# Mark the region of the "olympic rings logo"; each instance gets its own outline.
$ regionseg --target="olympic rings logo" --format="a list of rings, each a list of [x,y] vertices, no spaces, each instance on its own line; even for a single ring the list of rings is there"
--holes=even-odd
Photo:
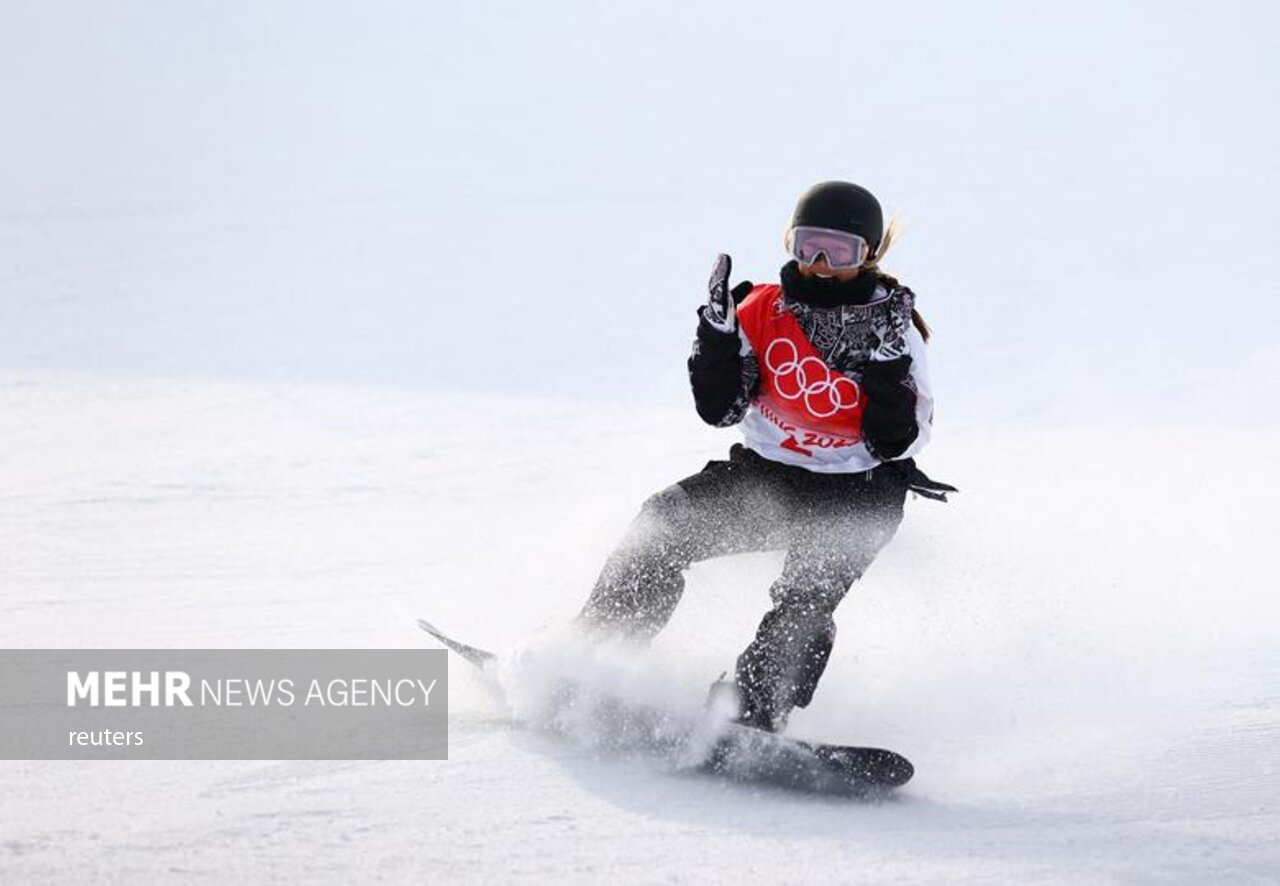
[[[800,359],[796,343],[784,338],[774,339],[765,352],[765,365],[774,374],[773,385],[779,396],[788,401],[802,400],[806,410],[816,418],[828,418],[839,412],[855,409],[859,405],[861,392],[857,384],[843,374],[833,373],[818,357],[810,356]]]

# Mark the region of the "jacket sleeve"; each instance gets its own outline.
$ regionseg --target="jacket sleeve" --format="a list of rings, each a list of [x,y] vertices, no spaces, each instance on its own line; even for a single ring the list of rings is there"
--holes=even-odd
[[[738,330],[726,332],[711,324],[705,315],[705,308],[699,310],[699,321],[691,355],[688,361],[688,370],[697,412],[705,423],[718,427],[728,427],[741,421],[758,391],[759,379],[758,363],[745,337]]]
[[[913,456],[927,445],[930,438],[934,407],[933,391],[930,382],[926,343],[918,330],[911,326],[906,335],[908,351],[912,358],[912,363],[906,380],[909,387],[913,389],[916,396],[915,411],[918,430],[914,440],[910,443],[899,458],[908,458]]]
[[[931,429],[932,411],[932,396],[929,386],[927,361],[922,335],[912,327],[903,335],[902,354],[890,360],[870,363],[863,368],[861,384],[866,400],[862,416],[863,441],[872,455],[883,461],[910,457],[927,443]]]
[[[925,340],[913,323],[914,293],[906,287],[898,287],[892,294],[889,310],[875,319],[878,344],[873,360],[863,368],[862,385],[867,399],[862,418],[863,440],[872,455],[883,461],[909,458],[926,446],[930,436],[933,413],[933,400]]]

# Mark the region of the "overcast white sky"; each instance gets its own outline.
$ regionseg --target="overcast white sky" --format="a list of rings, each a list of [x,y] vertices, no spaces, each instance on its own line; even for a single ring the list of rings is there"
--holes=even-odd
[[[4,3],[0,22],[0,369],[76,369],[90,372],[359,383],[401,388],[669,401],[686,396],[683,360],[711,258],[728,250],[744,276],[769,280],[783,260],[780,237],[797,194],[820,179],[847,178],[868,185],[910,224],[888,267],[913,286],[937,334],[933,361],[943,405],[960,424],[1043,416],[1078,422],[1093,408],[1175,416],[1275,414],[1278,312],[1270,266],[1280,225],[1278,16],[1272,3],[813,3],[798,7],[772,3]]]

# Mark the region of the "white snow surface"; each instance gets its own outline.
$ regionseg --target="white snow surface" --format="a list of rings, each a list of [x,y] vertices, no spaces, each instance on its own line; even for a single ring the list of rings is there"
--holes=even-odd
[[[914,499],[899,535],[840,607],[837,650],[813,704],[792,720],[795,735],[897,748],[915,761],[918,776],[892,801],[859,805],[670,774],[658,762],[524,729],[458,658],[451,664],[448,762],[0,762],[0,879],[6,882],[210,880],[672,882],[1274,882],[1280,858],[1280,612],[1269,554],[1275,546],[1276,430],[1151,426],[1137,431],[1116,427],[940,432],[921,464],[963,490],[947,505]],[[688,408],[641,411],[494,397],[449,397],[359,389],[12,372],[0,376],[0,644],[7,647],[418,647],[432,642],[413,623],[421,615],[475,644],[512,650],[565,624],[581,604],[601,562],[645,496],[723,455],[734,435],[701,427]],[[695,565],[675,620],[628,676],[631,691],[693,706],[745,643],[765,606],[778,555],[755,554]]]

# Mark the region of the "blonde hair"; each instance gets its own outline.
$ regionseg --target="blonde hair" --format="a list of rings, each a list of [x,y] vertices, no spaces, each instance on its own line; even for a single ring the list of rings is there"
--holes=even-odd
[[[863,267],[871,271],[890,288],[900,288],[902,284],[895,278],[881,270],[879,265],[903,230],[905,224],[901,216],[895,212],[888,222],[879,246]],[[928,342],[931,337],[931,329],[917,310],[912,308],[912,321],[924,341]]]
[[[873,270],[877,269],[879,263],[891,248],[903,229],[904,225],[903,219],[898,213],[894,213],[887,225],[879,245],[868,261],[863,265]]]

